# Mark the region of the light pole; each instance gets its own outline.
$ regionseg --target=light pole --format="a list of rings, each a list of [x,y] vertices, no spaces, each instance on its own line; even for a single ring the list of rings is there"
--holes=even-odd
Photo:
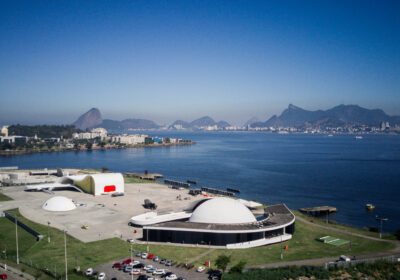
[[[68,280],[67,265],[67,252],[66,237],[66,232],[68,231],[64,230],[64,237],[65,253],[65,280]]]
[[[50,243],[50,230],[49,229],[50,223],[48,220],[48,243]]]
[[[283,258],[283,252],[282,241],[283,233],[281,236],[281,243],[280,241],[281,247],[281,252],[280,257],[282,261]]]
[[[147,254],[149,251],[149,240],[148,235],[149,229],[146,229],[147,241]]]
[[[389,221],[388,220],[388,218],[381,218],[377,216],[376,215],[376,220],[380,221],[380,233],[379,235],[381,240],[382,238],[382,232],[383,222]]]

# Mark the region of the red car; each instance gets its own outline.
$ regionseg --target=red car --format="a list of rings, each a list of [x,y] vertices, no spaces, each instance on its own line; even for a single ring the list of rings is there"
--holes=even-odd
[[[125,260],[124,259],[123,264],[128,264],[134,261],[133,260],[133,259],[130,258]]]
[[[8,278],[7,274],[0,274],[0,279],[7,279]]]
[[[154,257],[154,255],[150,253],[147,258],[148,259],[153,259]]]
[[[120,263],[114,263],[112,267],[113,268],[118,268],[122,267],[122,264]]]

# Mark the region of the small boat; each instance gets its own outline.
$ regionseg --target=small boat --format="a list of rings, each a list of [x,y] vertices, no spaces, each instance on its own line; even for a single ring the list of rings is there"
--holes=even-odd
[[[355,139],[363,139],[363,137],[361,136],[355,136]]]
[[[366,204],[366,209],[370,211],[374,210],[375,208],[376,207],[372,204]]]
[[[333,134],[329,134],[328,137],[333,137]]]

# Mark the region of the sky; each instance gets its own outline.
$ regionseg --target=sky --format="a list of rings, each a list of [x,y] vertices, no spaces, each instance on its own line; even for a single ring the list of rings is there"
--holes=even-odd
[[[235,124],[242,124],[253,116],[263,120],[280,113],[291,103],[308,110],[327,109],[340,104],[356,104],[370,109],[380,108],[390,115],[400,115],[400,5],[400,1],[348,1],[284,1],[151,1],[30,1],[0,0],[0,124],[70,124],[92,107],[99,108],[104,118],[119,120],[127,118],[143,118],[166,124],[178,119],[189,121],[206,115]]]

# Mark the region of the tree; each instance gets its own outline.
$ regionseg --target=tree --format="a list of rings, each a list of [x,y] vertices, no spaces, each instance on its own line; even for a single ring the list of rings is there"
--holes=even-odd
[[[231,257],[226,255],[219,255],[217,259],[215,265],[216,263],[216,266],[224,272],[225,272],[226,269],[231,259]]]
[[[94,145],[90,142],[87,142],[86,145],[87,150],[91,150],[92,149],[92,145]]]
[[[396,238],[399,240],[400,240],[400,228],[398,229],[397,230],[395,233]]]
[[[246,264],[246,262],[242,261],[241,261],[238,263],[230,269],[229,273],[237,273],[241,274],[242,273],[244,268]]]

